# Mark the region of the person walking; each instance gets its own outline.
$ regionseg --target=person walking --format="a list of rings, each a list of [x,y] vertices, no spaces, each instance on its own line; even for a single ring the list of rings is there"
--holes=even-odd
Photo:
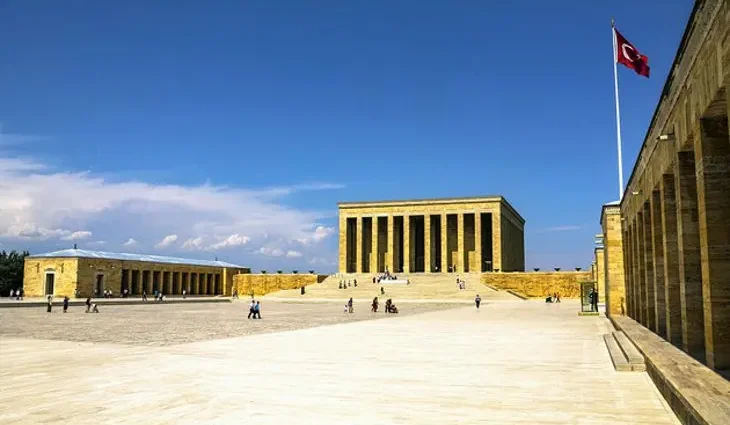
[[[261,309],[259,300],[258,302],[257,300],[254,309],[254,319],[261,319],[261,315],[260,311]]]
[[[348,301],[347,306],[348,304],[348,313],[352,314],[353,312],[354,314],[353,302],[353,298],[351,297]]]
[[[255,320],[255,308],[256,304],[254,300],[253,301],[253,297],[249,305],[249,310],[248,319],[252,319],[251,318],[253,315]]]
[[[86,309],[85,313],[89,313],[91,310],[91,297],[87,297],[86,302],[85,300]]]
[[[50,313],[52,312],[52,306],[53,300],[52,302],[52,297],[50,294],[47,298],[47,312]]]
[[[598,293],[594,288],[591,293],[591,306],[592,306],[591,310],[595,312],[598,312]]]
[[[20,289],[16,289],[15,292],[16,297],[16,301],[17,301],[21,300],[21,291]]]
[[[186,293],[187,295],[186,289],[183,289],[182,292],[182,298],[185,299],[186,299]]]
[[[475,298],[475,301],[476,309],[479,310],[481,302],[481,298],[478,293]]]
[[[374,297],[374,298],[372,302],[371,311],[373,313],[377,313],[379,303],[378,300],[378,296]]]
[[[146,290],[143,290],[142,295],[142,301],[146,302],[147,300],[147,295]]]
[[[68,296],[65,296],[63,302],[63,313],[67,313],[68,308],[69,304],[69,300]]]

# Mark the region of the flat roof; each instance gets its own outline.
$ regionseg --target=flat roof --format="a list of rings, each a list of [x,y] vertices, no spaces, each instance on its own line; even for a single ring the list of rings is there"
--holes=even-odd
[[[499,202],[503,204],[520,220],[524,223],[524,219],[510,203],[502,195],[486,195],[482,196],[465,197],[451,198],[435,198],[415,199],[393,200],[369,201],[360,201],[338,202],[338,208],[377,206],[410,205],[427,204],[437,204],[461,202]]]
[[[38,254],[28,256],[27,258],[84,258],[148,262],[184,265],[206,266],[211,267],[241,268],[245,267],[221,261],[213,260],[185,259],[181,258],[155,255],[151,255],[127,253],[116,253],[78,249],[68,249],[64,250]]]

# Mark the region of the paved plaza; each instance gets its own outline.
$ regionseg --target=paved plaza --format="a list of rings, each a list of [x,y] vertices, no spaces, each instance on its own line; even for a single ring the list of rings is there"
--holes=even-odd
[[[437,424],[450,423],[479,424],[678,424],[646,373],[615,372],[601,336],[612,328],[605,318],[577,317],[577,303],[547,304],[538,302],[506,301],[488,303],[478,312],[471,306],[402,303],[402,315],[373,320],[363,304],[353,317],[342,313],[342,304],[266,302],[261,321],[247,321],[245,301],[224,305],[108,306],[98,315],[84,314],[81,309],[65,315],[28,309],[0,309],[0,424],[243,424]]]

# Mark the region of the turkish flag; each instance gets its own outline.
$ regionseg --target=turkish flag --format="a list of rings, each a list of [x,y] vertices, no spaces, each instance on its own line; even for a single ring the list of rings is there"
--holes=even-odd
[[[629,42],[614,28],[616,47],[616,62],[624,65],[629,68],[634,70],[638,74],[649,78],[650,69],[648,65],[648,57],[642,54]]]

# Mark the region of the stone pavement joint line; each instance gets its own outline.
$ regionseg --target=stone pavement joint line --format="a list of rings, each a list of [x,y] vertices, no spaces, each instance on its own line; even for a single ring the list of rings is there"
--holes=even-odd
[[[381,320],[360,321],[288,331],[157,347],[85,342],[35,340],[5,335],[0,338],[3,365],[0,369],[0,424],[50,424],[57,423],[94,424],[284,424],[445,424],[679,424],[646,373],[616,373],[601,336],[611,329],[604,318],[576,316],[576,302],[557,304],[502,302],[487,305],[478,312],[473,305]],[[249,321],[238,325],[253,326]]]

